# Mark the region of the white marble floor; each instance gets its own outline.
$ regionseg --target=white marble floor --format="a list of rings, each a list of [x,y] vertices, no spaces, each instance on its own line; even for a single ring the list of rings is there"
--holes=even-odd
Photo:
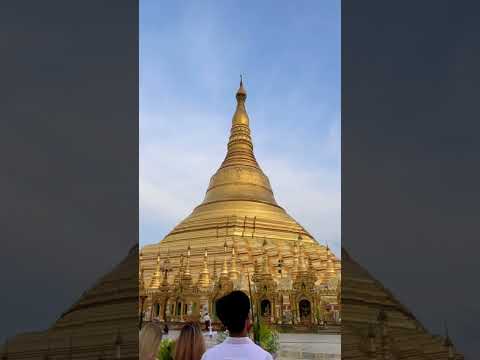
[[[280,360],[299,360],[303,359],[326,360],[337,360],[341,359],[341,335],[321,334],[304,334],[282,333],[280,336],[280,350],[277,359]],[[205,340],[208,348],[209,347],[216,345],[215,338],[211,338],[205,333]],[[168,336],[174,339],[178,336],[178,331],[171,331]]]
[[[280,343],[279,360],[309,359],[336,360],[341,358],[341,335],[317,334],[280,334]]]

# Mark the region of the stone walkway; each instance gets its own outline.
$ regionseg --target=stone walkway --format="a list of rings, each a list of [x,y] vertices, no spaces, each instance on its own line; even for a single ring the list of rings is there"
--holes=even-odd
[[[300,360],[304,359],[319,360],[337,360],[341,359],[341,335],[319,334],[288,334],[282,333],[280,336],[280,350],[278,354],[277,360]],[[215,336],[211,338],[205,333],[205,339],[207,348],[216,345]],[[175,339],[178,335],[178,331],[171,331],[168,336],[169,337]]]
[[[279,360],[316,359],[327,360],[336,360],[341,358],[341,335],[311,334],[280,334],[280,343]]]

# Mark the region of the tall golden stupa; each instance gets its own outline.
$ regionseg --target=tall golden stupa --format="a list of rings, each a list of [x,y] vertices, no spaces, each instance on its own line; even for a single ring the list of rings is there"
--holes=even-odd
[[[247,95],[242,80],[236,94],[237,106],[233,118],[226,157],[218,170],[211,178],[204,200],[159,243],[145,246],[140,252],[140,284],[146,320],[154,318],[164,321],[181,321],[208,312],[215,317],[214,303],[216,299],[232,289],[243,290],[250,296],[257,311],[266,321],[275,324],[288,324],[299,327],[313,327],[324,322],[339,323],[339,302],[340,262],[327,246],[321,245],[276,202],[269,180],[258,164],[254,154],[248,115],[245,106]]]

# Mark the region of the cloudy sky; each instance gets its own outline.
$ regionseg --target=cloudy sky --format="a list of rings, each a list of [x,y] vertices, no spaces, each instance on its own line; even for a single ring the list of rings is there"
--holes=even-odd
[[[271,182],[277,201],[321,243],[328,243],[338,255],[340,246],[340,2],[336,0],[288,2],[218,1],[187,2],[142,0],[140,14],[140,245],[158,242],[203,199],[209,180],[225,156],[231,118],[235,108],[235,94],[239,81],[239,74],[243,73],[248,96],[247,108],[250,118],[256,157]]]

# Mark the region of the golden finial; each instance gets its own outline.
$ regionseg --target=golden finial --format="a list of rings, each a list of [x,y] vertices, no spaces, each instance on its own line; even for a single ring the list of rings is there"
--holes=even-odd
[[[243,85],[243,78],[241,73],[240,76],[240,83],[238,91],[236,96],[238,101],[243,100],[241,101],[245,101],[247,94],[245,89]]]

